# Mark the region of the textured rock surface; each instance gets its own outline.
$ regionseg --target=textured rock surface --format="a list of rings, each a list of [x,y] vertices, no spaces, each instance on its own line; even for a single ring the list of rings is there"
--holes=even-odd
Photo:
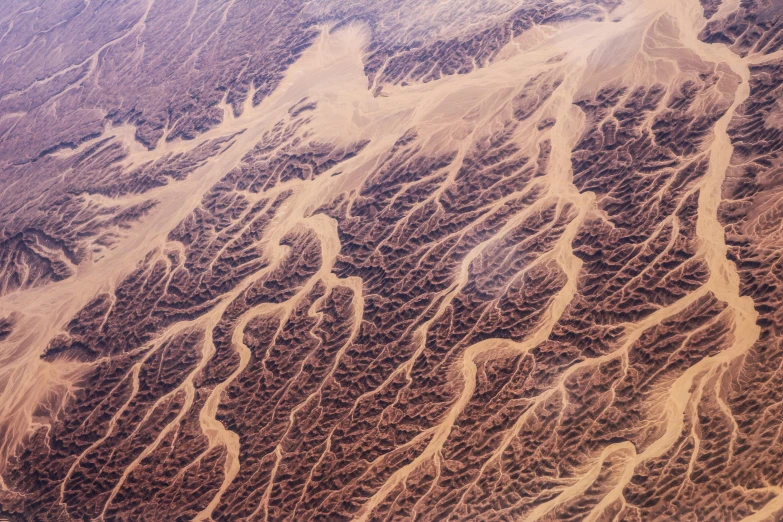
[[[777,520],[783,516],[783,451],[780,409],[783,395],[783,7],[773,0],[578,0],[209,2],[92,2],[18,3],[0,16],[0,517],[15,520],[319,520],[730,521]]]

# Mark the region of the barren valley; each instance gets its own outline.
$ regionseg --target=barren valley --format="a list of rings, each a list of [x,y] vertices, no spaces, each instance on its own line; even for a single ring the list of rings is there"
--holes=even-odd
[[[385,0],[178,1],[22,0],[0,12],[0,516],[15,521],[436,521],[783,521],[783,4],[778,0]]]

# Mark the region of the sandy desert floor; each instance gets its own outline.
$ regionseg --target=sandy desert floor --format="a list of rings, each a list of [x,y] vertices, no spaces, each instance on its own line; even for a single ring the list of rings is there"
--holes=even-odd
[[[772,1],[572,0],[560,2],[435,3],[406,18],[405,10],[275,6],[265,15],[233,3],[208,13],[155,3],[117,8],[124,25],[80,49],[62,40],[94,5],[72,6],[70,15],[33,6],[3,16],[0,47],[6,65],[53,50],[32,83],[5,73],[0,97],[1,187],[7,210],[0,214],[0,506],[2,515],[21,520],[726,520],[777,520],[783,512],[781,423],[783,259],[783,110],[777,102],[783,80],[783,10]],[[282,35],[266,57],[210,63],[228,49],[224,34],[250,31],[249,19]],[[175,118],[153,125],[162,90],[134,100],[136,84],[127,83],[127,100],[105,85],[121,74],[147,74],[151,87],[191,93]],[[202,92],[205,70],[241,78],[254,66],[271,76]],[[177,66],[161,79],[162,55]],[[175,39],[165,23],[183,27]]]

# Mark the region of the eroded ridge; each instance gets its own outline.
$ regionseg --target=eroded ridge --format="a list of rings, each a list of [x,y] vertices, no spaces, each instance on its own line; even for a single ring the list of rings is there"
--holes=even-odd
[[[4,194],[11,202],[0,213],[0,295],[63,280],[74,275],[78,265],[86,261],[98,259],[122,236],[127,236],[130,227],[149,214],[158,202],[155,195],[169,183],[184,180],[211,158],[225,151],[232,143],[232,136],[206,141],[189,150],[164,153],[160,157],[140,158],[132,154],[134,146],[123,140],[123,133],[118,130],[111,136],[91,142],[70,155],[48,157],[32,164],[16,166],[12,171],[22,179],[35,175],[36,170],[42,167],[62,172],[60,176],[50,179],[42,179],[33,193],[17,182],[9,185]]]
[[[53,169],[38,196],[11,182],[4,194],[28,194],[10,211],[0,211],[5,238],[0,245],[0,385],[1,515],[22,520],[601,520],[766,520],[783,511],[778,414],[783,252],[783,191],[780,180],[782,66],[772,3],[642,0],[624,3],[583,1],[481,4],[454,11],[440,4],[401,5],[443,14],[441,22],[394,19],[396,10],[287,3],[269,33],[286,57],[263,78],[236,80],[205,108],[199,97],[150,127],[156,109],[110,112],[103,130],[13,164],[13,173]],[[106,57],[147,36],[167,10],[154,2],[137,14],[130,5],[124,31],[83,62],[0,96],[0,107],[83,72],[88,85]],[[213,36],[238,22],[233,4],[202,19],[198,3],[186,21]],[[74,306],[66,303],[82,281],[91,292]],[[484,14],[480,24],[457,31],[466,14]],[[410,40],[417,31],[434,27],[438,40]],[[242,60],[240,76],[252,73],[253,53]],[[42,312],[50,288],[54,312]],[[22,384],[39,376],[41,387]]]

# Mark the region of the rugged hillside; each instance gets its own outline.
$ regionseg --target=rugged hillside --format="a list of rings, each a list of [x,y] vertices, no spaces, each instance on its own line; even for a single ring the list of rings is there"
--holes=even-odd
[[[216,1],[18,2],[0,16],[0,515],[13,520],[277,520],[762,521],[783,518],[783,283],[783,6],[774,0],[490,0],[484,1]]]

